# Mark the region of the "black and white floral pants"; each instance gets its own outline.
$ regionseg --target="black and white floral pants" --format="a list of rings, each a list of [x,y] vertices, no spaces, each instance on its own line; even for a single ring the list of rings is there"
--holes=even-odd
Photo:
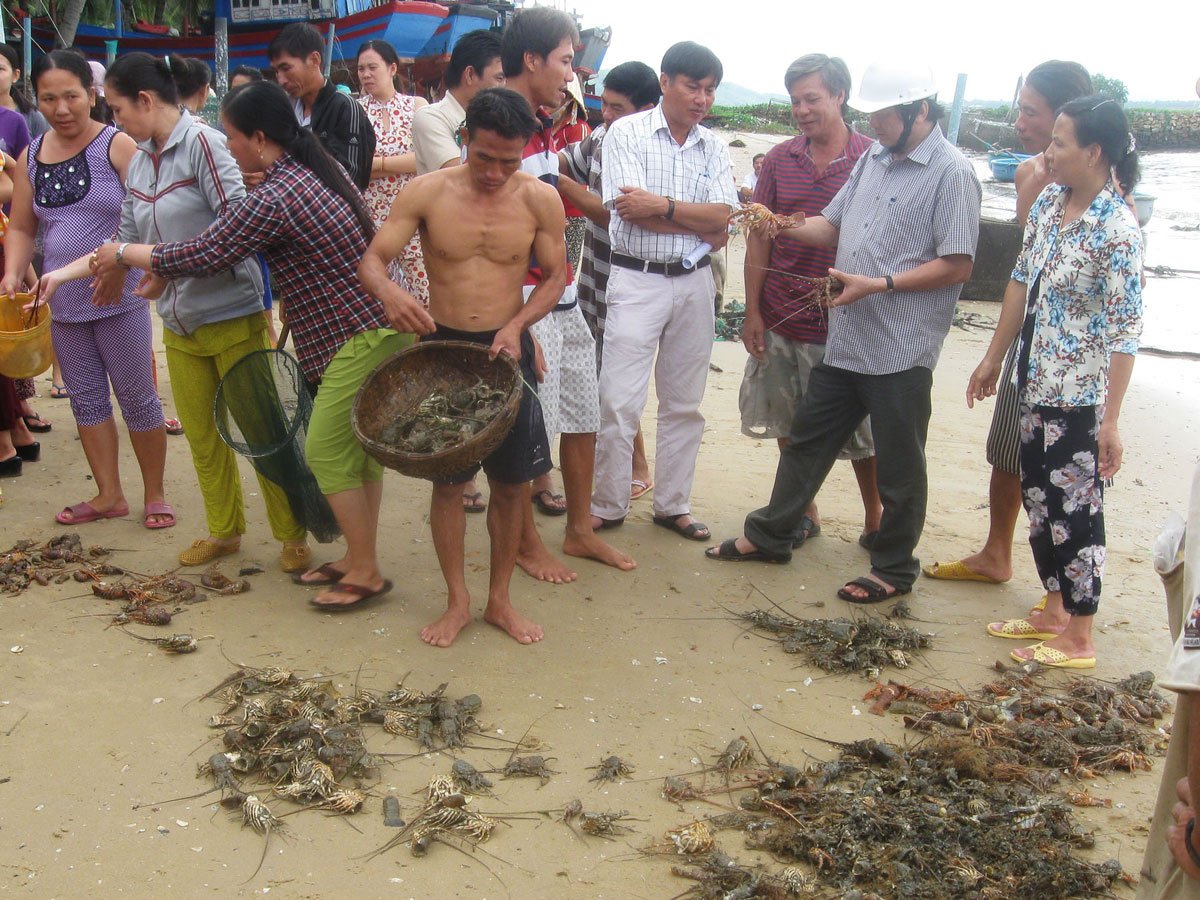
[[[1103,513],[1103,484],[1097,473],[1099,427],[1104,407],[1093,406],[1061,408],[1021,404],[1020,413],[1020,462],[1023,503],[1030,520],[1029,540],[1040,579],[1048,592],[1062,591],[1065,610],[1073,616],[1094,616],[1098,606],[1106,552]]]

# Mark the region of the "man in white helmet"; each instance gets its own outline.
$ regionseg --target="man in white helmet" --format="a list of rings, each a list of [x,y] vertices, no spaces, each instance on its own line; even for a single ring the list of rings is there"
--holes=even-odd
[[[782,452],[770,504],[747,515],[744,535],[707,550],[708,558],[724,561],[788,562],[801,521],[845,442],[869,413],[877,451],[877,480],[884,514],[872,549],[870,575],[849,581],[837,594],[851,603],[871,603],[909,593],[920,567],[913,553],[923,528],[928,493],[924,450],[931,408],[932,375],[963,283],[970,278],[978,236],[981,189],[968,160],[944,138],[936,123],[942,113],[932,72],[926,67],[903,64],[877,64],[867,68],[852,106],[867,113],[878,140],[860,158],[846,183],[819,217],[810,217],[784,234],[814,246],[838,247],[833,274],[845,287],[831,303],[825,358],[810,373],[809,388],[794,417],[788,443]]]

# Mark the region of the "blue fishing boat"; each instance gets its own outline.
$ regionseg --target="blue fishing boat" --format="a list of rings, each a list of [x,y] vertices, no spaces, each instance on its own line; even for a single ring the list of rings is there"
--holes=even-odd
[[[332,27],[334,36],[332,58],[334,62],[354,61],[363,42],[374,38],[389,41],[401,57],[414,59],[421,55],[435,32],[446,20],[451,10],[447,4],[422,0],[387,0],[375,3],[364,0],[306,0],[300,3],[271,0],[218,0],[216,12],[228,20],[229,66],[246,65],[268,69],[267,46],[280,27],[293,21],[309,21],[326,36]],[[199,58],[214,67],[216,51],[214,34],[172,35],[141,27],[118,29],[80,24],[73,43],[93,59],[105,61],[109,42],[116,42],[116,53],[140,50],[157,55],[172,53]],[[44,48],[54,46],[55,26],[48,20],[33,21],[33,40]]]

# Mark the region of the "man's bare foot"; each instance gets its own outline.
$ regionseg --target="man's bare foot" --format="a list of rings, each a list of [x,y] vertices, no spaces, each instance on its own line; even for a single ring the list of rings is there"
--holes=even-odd
[[[539,580],[559,584],[569,583],[577,579],[578,575],[557,559],[543,546],[533,552],[529,553],[520,553],[517,558],[517,563],[525,573]]]
[[[460,632],[471,620],[469,607],[451,607],[438,619],[423,628],[420,633],[421,639],[432,646],[443,647],[449,647]]]
[[[490,602],[484,613],[484,619],[488,622],[503,630],[520,643],[529,644],[540,641],[544,637],[542,628],[536,623],[520,615],[508,602],[500,603]]]
[[[563,542],[563,552],[568,555],[580,558],[589,558],[625,571],[631,570],[637,566],[632,556],[617,550],[591,533],[575,535],[568,531]]]

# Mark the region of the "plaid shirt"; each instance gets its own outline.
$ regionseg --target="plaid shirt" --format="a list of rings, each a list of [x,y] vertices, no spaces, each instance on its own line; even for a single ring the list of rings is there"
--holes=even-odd
[[[348,203],[325,186],[311,170],[284,154],[267,169],[265,181],[240,204],[231,208],[198,237],[188,241],[156,245],[153,250],[152,270],[163,277],[205,276],[230,269],[235,263],[260,251],[282,287],[299,362],[308,380],[317,382],[332,357],[354,334],[389,326],[381,305],[361,288],[356,269],[369,242]]]

